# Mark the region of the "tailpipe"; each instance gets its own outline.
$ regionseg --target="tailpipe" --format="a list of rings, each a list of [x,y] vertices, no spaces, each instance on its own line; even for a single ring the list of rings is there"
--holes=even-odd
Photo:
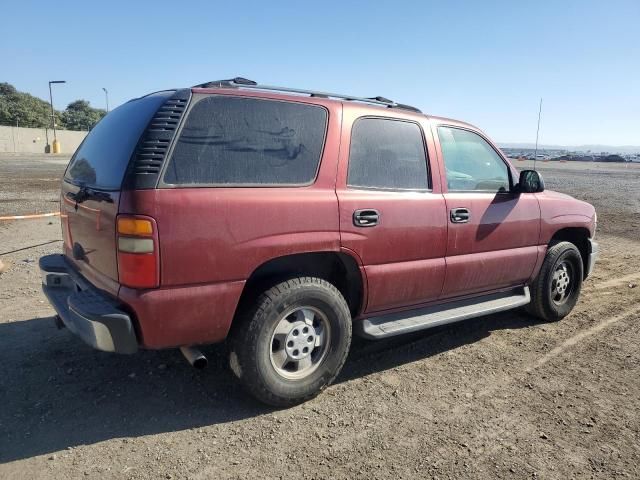
[[[181,352],[188,362],[195,368],[199,370],[204,369],[208,364],[207,358],[198,348],[184,346],[179,348]]]

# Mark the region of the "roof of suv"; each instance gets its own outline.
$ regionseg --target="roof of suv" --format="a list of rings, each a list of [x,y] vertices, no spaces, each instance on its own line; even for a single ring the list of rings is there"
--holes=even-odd
[[[409,105],[401,104],[382,96],[370,97],[361,97],[318,91],[306,90],[284,87],[264,85],[260,85],[255,81],[240,77],[236,77],[232,79],[212,81],[197,85],[191,88],[239,88],[260,90],[264,91],[281,92],[288,94],[307,95],[311,97],[343,100],[352,101],[377,105],[387,108],[399,108],[412,111],[418,113],[422,113],[418,108]]]
[[[394,111],[413,116],[426,117],[439,123],[463,126],[475,130],[479,130],[475,126],[461,121],[443,117],[438,117],[425,114],[415,107],[395,102],[382,96],[372,97],[362,97],[325,92],[256,84],[256,82],[240,77],[236,77],[232,79],[212,81],[197,85],[191,88],[194,93],[227,93],[231,90],[236,93],[249,94],[246,96],[262,96],[267,95],[272,98],[280,98],[291,101],[300,101],[301,98],[322,100],[317,103],[338,103],[345,104],[352,102],[359,107],[375,109],[376,111],[393,109]]]

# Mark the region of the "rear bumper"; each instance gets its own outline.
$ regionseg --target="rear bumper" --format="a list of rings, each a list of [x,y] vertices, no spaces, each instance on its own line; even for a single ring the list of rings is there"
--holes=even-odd
[[[129,315],[120,308],[117,302],[85,280],[66,260],[62,254],[43,256],[39,262],[42,278],[42,287],[46,296],[68,329],[94,348],[104,351],[129,354],[134,353],[138,350],[138,343],[132,321]]]
[[[593,272],[594,266],[596,262],[599,255],[599,247],[598,243],[591,239],[589,239],[590,247],[589,251],[589,255],[587,261],[587,268],[585,274],[585,279]]]

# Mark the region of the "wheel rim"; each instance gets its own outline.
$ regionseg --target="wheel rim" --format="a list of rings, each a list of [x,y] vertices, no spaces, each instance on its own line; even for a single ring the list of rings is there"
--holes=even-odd
[[[280,376],[289,379],[300,379],[308,376],[315,371],[325,358],[328,351],[330,340],[330,325],[326,315],[316,308],[307,306],[293,308],[285,313],[276,324],[271,339],[270,358],[272,366]]]
[[[571,295],[573,291],[575,283],[574,274],[574,270],[569,262],[563,261],[558,264],[553,274],[551,289],[551,297],[553,302],[557,305],[561,305],[565,303]]]

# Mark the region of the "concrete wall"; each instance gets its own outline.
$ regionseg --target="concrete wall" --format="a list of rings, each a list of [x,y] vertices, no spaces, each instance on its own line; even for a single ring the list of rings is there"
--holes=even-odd
[[[53,133],[51,129],[26,128],[20,127],[0,126],[0,152],[33,153],[44,153],[48,138],[49,144],[53,142]],[[56,135],[61,147],[61,153],[73,154],[88,132],[78,131],[56,130]]]

